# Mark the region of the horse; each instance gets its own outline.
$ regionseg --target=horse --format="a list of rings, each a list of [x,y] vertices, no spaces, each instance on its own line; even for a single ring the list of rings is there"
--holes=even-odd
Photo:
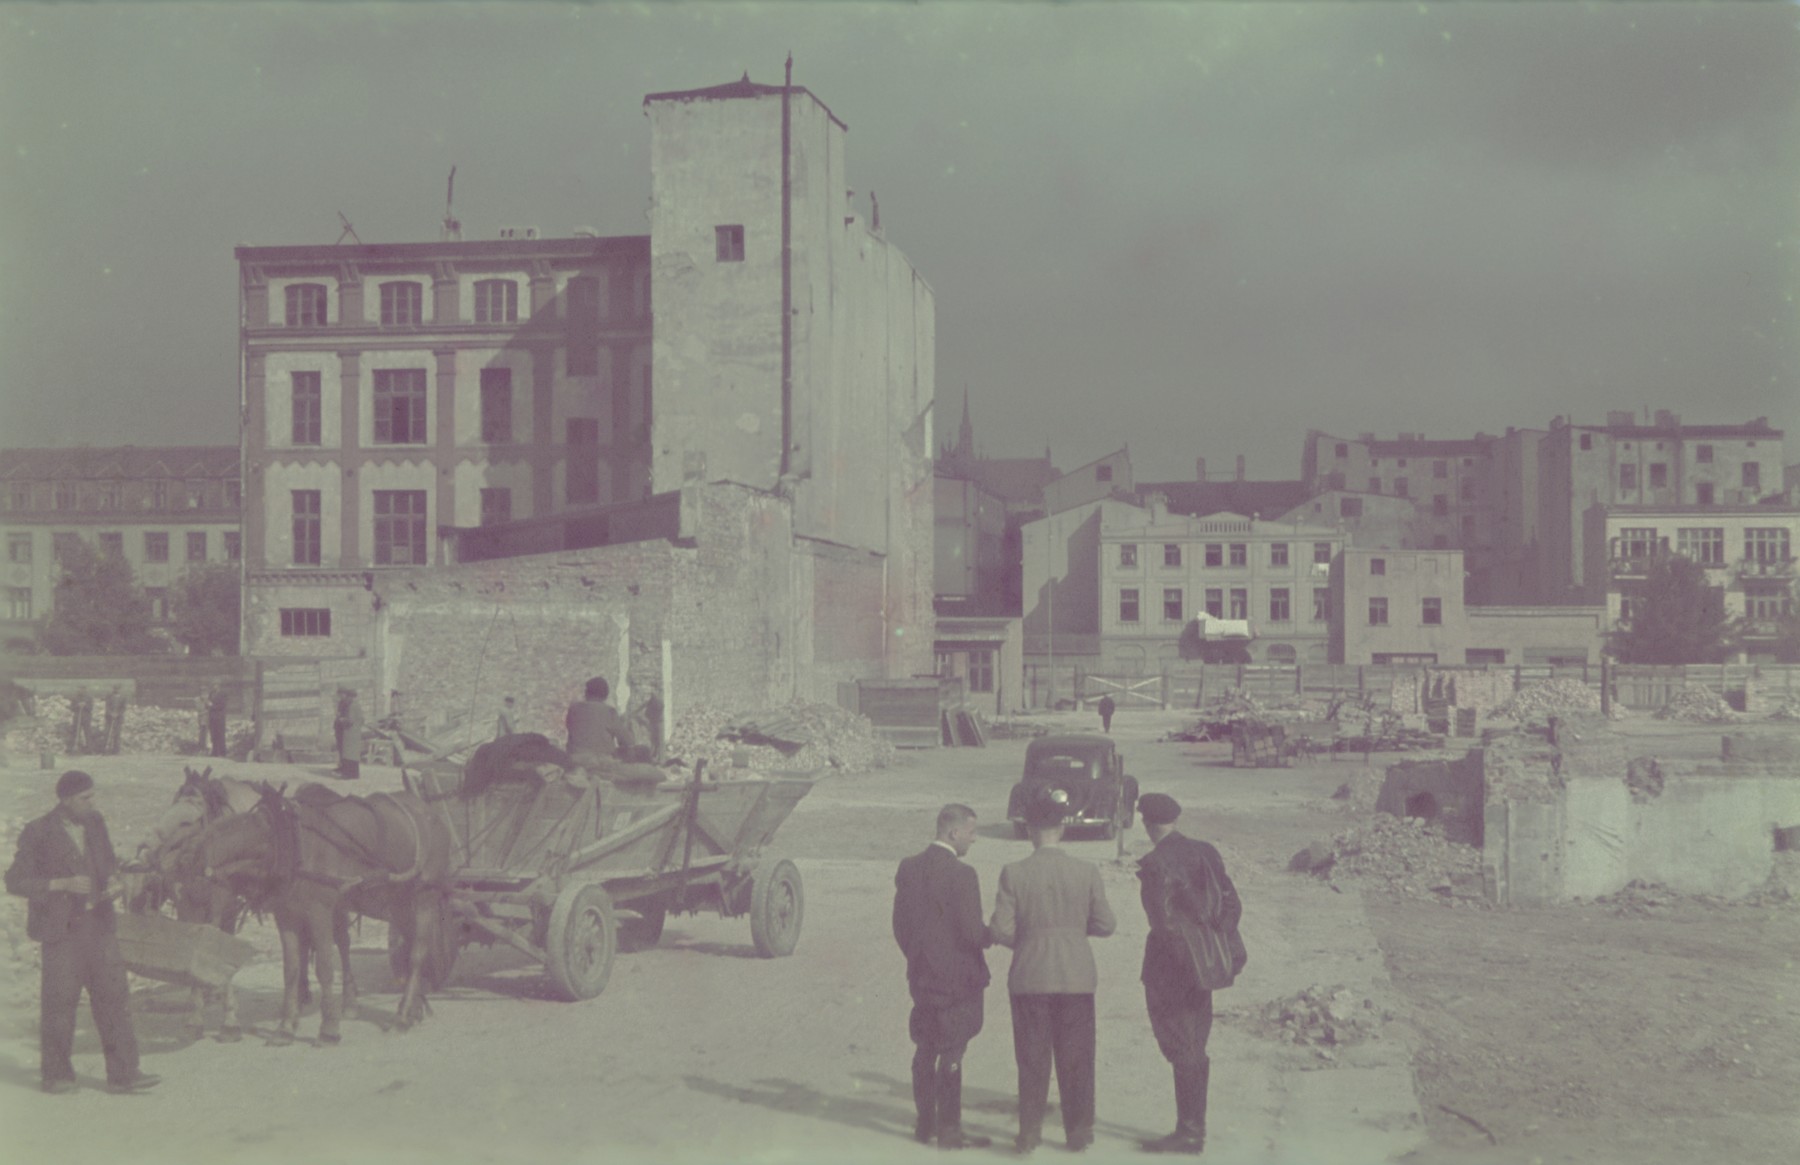
[[[452,841],[445,825],[412,793],[378,793],[365,797],[327,797],[305,791],[290,799],[279,789],[265,785],[253,810],[219,819],[201,831],[184,855],[182,877],[220,883],[273,915],[281,935],[285,986],[283,1012],[274,1043],[290,1042],[298,1023],[298,989],[308,952],[314,956],[321,1006],[320,1043],[339,1043],[344,997],[332,992],[331,947],[347,948],[347,921],[350,910],[387,920],[397,931],[406,981],[394,1022],[403,1030],[419,1020],[425,1010],[425,953],[436,949],[452,859]]]

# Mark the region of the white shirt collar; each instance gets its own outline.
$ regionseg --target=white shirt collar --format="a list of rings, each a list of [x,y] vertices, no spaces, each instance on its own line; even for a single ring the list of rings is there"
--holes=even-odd
[[[939,839],[935,839],[929,844],[941,847],[960,859],[960,855],[957,854],[955,848],[946,842]]]

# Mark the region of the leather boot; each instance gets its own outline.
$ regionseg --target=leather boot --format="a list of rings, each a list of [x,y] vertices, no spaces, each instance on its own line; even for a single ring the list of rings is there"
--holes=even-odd
[[[916,1113],[915,1139],[924,1144],[931,1144],[935,1139],[937,1132],[937,1073],[935,1068],[936,1056],[927,1057],[923,1052],[915,1056],[912,1066],[912,1079]]]
[[[1204,1147],[1207,1090],[1210,1065],[1206,1060],[1198,1064],[1176,1064],[1173,1069],[1177,1112],[1177,1127],[1170,1135],[1140,1143],[1145,1152],[1161,1153],[1200,1154]]]
[[[961,1060],[949,1060],[941,1063],[937,1075],[936,1107],[938,1131],[937,1144],[940,1149],[984,1148],[991,1144],[991,1138],[966,1134],[961,1127]]]

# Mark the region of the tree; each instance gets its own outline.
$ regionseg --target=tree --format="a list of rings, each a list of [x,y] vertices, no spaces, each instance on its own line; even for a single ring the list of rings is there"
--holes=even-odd
[[[153,633],[149,599],[136,584],[129,564],[118,554],[100,554],[84,540],[71,539],[59,551],[53,604],[39,637],[46,651],[58,655],[93,654],[140,654],[161,651],[161,646]]]
[[[1638,664],[1685,664],[1722,662],[1735,647],[1738,629],[1725,611],[1723,589],[1709,584],[1704,567],[1683,555],[1664,554],[1651,561],[1643,587],[1632,595],[1631,618],[1611,636],[1613,653],[1620,662]]]
[[[211,564],[192,567],[181,577],[171,595],[172,632],[176,640],[184,645],[195,655],[237,655],[239,650],[240,614],[240,576],[238,566],[225,564]]]
[[[1787,664],[1800,663],[1800,614],[1791,614],[1784,617],[1778,625],[1776,639],[1772,649],[1777,663]]]

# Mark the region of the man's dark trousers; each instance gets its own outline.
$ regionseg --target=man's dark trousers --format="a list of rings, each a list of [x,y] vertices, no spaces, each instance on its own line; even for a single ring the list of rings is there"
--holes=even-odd
[[[961,1130],[961,1060],[971,1039],[979,1032],[983,1022],[983,996],[978,992],[940,1007],[933,1002],[915,1003],[909,1021],[909,1032],[917,1048],[912,1063],[912,1079],[917,1117],[916,1136],[926,1142],[942,1131],[948,1133]]]
[[[1153,1032],[1164,1057],[1172,1064],[1177,1106],[1177,1132],[1191,1137],[1204,1138],[1210,1065],[1206,1049],[1213,1020],[1212,992],[1168,985],[1168,976],[1151,976],[1145,980],[1146,1004]]]
[[[1019,1125],[1022,1136],[1034,1136],[1040,1131],[1047,1106],[1051,1069],[1054,1064],[1065,1134],[1091,1133],[1095,1118],[1095,1078],[1096,1044],[1095,997],[1091,994],[1011,994],[1014,1045],[1019,1081]]]
[[[139,1076],[139,1053],[130,1013],[126,971],[116,940],[105,920],[90,911],[77,920],[63,937],[42,944],[41,1008],[40,1036],[42,1080],[46,1083],[75,1080],[71,1058],[79,998],[85,987],[105,1057],[108,1082],[126,1084]]]

